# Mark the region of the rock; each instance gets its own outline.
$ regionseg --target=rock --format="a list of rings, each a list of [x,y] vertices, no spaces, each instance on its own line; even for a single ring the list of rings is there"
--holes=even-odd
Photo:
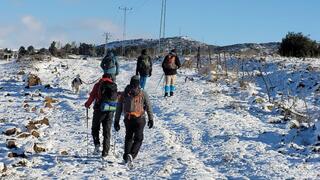
[[[27,81],[28,79],[27,83],[29,87],[32,86],[40,85],[41,83],[41,79],[37,76],[33,74],[31,74],[29,75]]]
[[[19,154],[14,152],[10,152],[8,155],[9,158],[19,157],[23,158],[27,158],[27,157],[24,153],[20,154],[22,153]]]
[[[40,133],[34,130],[30,133],[35,137],[38,138],[40,137]]]
[[[43,115],[44,111],[41,107],[40,112],[41,113],[42,113]]]
[[[16,74],[21,75],[25,75],[26,73],[22,70],[23,71],[20,71]]]
[[[68,152],[67,151],[63,151],[59,154],[64,155],[68,155]]]
[[[6,164],[5,164],[2,162],[0,162],[0,173],[3,173],[7,171],[7,167]]]
[[[31,134],[26,132],[20,134],[16,137],[19,138],[26,138],[30,136],[31,136]]]
[[[11,139],[9,139],[9,141],[8,139],[6,143],[7,147],[7,148],[12,149],[13,148],[17,148],[17,146],[15,142],[15,140]]]
[[[52,89],[52,87],[48,84],[47,84],[43,86],[45,87],[43,88],[48,89]]]
[[[52,104],[53,103],[57,103],[58,101],[52,98],[47,96],[46,98],[45,96],[45,102],[48,103]]]
[[[32,132],[32,130],[38,129],[35,124],[31,121],[30,121],[26,127],[28,131],[28,132]]]
[[[292,129],[299,129],[300,128],[300,124],[299,121],[295,120],[291,120],[293,121],[290,121],[289,128]]]
[[[305,69],[310,72],[315,71],[315,68],[314,68],[310,65]]]
[[[40,124],[41,125],[45,124],[45,125],[49,126],[49,122],[48,118],[45,117],[41,120],[35,121],[31,121],[31,123],[36,124]]]
[[[30,110],[33,112],[34,112],[38,109],[35,107],[34,107]]]
[[[42,147],[44,146],[36,143],[35,143],[33,147],[33,150],[37,153],[46,152],[46,151],[45,147]]]
[[[258,104],[261,104],[265,102],[266,101],[262,98],[259,97],[255,99],[254,102]]]
[[[305,84],[301,82],[300,82],[297,87],[298,88],[304,88],[305,86]]]
[[[25,167],[30,163],[26,160],[22,160],[17,163],[12,165],[14,167]]]
[[[30,105],[28,104],[24,104],[23,107],[26,108],[30,107]]]
[[[312,151],[318,153],[320,153],[320,146],[314,146],[313,148],[312,146]]]
[[[6,130],[5,130],[4,134],[8,136],[14,135],[17,131],[17,128],[11,128]]]
[[[45,104],[45,108],[52,108],[54,107],[50,104],[52,103],[47,102]]]
[[[8,102],[13,102],[13,100],[11,99],[9,99]]]
[[[41,125],[44,124],[48,126],[49,126],[49,122],[48,118],[44,117],[43,120],[40,121]]]

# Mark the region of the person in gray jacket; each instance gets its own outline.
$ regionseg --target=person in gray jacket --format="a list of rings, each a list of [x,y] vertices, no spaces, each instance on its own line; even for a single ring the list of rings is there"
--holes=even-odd
[[[137,155],[142,144],[143,138],[143,132],[146,122],[145,112],[147,112],[148,118],[149,119],[147,124],[149,128],[152,128],[154,123],[153,120],[153,116],[152,107],[147,93],[139,87],[140,77],[136,75],[131,78],[130,84],[126,87],[124,92],[121,95],[118,101],[117,109],[115,117],[114,127],[116,131],[120,131],[120,125],[119,123],[122,112],[124,113],[124,122],[126,130],[125,143],[123,158],[125,163],[132,162]]]

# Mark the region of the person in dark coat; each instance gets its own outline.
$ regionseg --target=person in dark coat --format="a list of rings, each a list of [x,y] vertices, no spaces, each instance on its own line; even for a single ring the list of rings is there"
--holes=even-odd
[[[124,151],[123,158],[126,163],[132,161],[137,155],[142,144],[143,139],[144,135],[143,134],[144,128],[146,124],[146,118],[145,113],[146,111],[149,119],[147,124],[149,128],[152,128],[154,123],[153,120],[153,116],[152,107],[147,93],[139,87],[140,80],[138,75],[131,78],[130,84],[126,87],[119,100],[115,117],[114,127],[116,131],[120,131],[120,123],[119,123],[122,112],[124,113],[124,122],[126,131],[125,140],[125,146]]]
[[[140,87],[143,89],[145,89],[146,82],[148,77],[151,77],[152,73],[152,62],[151,57],[147,54],[147,50],[145,49],[144,48],[141,52],[141,55],[138,57],[136,69],[136,75],[140,75]]]
[[[116,81],[116,77],[119,73],[119,64],[117,59],[111,51],[108,51],[106,55],[102,60],[100,64],[100,66],[103,70],[104,74],[109,75],[111,75],[111,77],[114,82]]]
[[[104,74],[100,80],[94,86],[87,101],[86,100],[85,107],[90,109],[90,105],[94,102],[94,106],[93,107],[94,111],[93,113],[92,128],[92,132],[93,140],[95,147],[94,154],[99,154],[100,152],[100,141],[99,136],[100,126],[102,123],[103,131],[103,145],[102,156],[105,157],[107,156],[110,148],[110,144],[111,130],[112,122],[114,115],[114,111],[103,111],[101,108],[102,103],[104,100],[104,96],[101,91],[102,87],[106,85],[112,92],[106,92],[109,94],[117,94],[117,86],[112,80],[110,75]]]
[[[170,96],[168,95],[173,96],[175,89],[175,83],[176,79],[177,71],[181,66],[181,64],[178,56],[175,49],[174,49],[170,51],[170,52],[164,59],[162,66],[165,76],[165,97]]]

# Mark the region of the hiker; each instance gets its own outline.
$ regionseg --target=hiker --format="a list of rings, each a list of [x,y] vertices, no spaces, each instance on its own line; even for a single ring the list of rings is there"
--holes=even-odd
[[[172,96],[173,96],[175,89],[175,83],[177,71],[181,66],[181,64],[177,55],[175,49],[172,49],[169,54],[165,57],[163,62],[162,65],[163,70],[165,75],[165,97],[169,96],[169,92],[171,97]]]
[[[147,50],[145,49],[144,48],[141,52],[141,55],[138,57],[136,69],[136,75],[140,75],[140,87],[143,89],[145,89],[146,81],[147,81],[147,77],[151,77],[152,71],[152,62],[151,57],[147,54]]]
[[[113,81],[114,82],[116,82],[116,77],[119,73],[119,65],[117,60],[113,53],[110,51],[108,51],[106,55],[102,60],[100,64],[100,67],[103,69],[104,73],[105,74],[110,74]]]
[[[135,75],[131,79],[130,83],[125,89],[123,93],[122,93],[118,102],[114,125],[115,130],[118,131],[120,130],[120,123],[119,125],[120,118],[122,111],[124,114],[124,122],[126,130],[125,140],[125,144],[123,158],[124,162],[127,163],[132,164],[132,160],[136,158],[143,141],[143,132],[146,122],[145,112],[146,110],[149,119],[147,124],[149,128],[153,128],[153,114],[151,104],[148,96],[146,92],[139,87],[140,80],[139,76]]]
[[[94,86],[87,101],[86,100],[85,107],[88,109],[94,100],[94,104],[93,108],[94,110],[93,114],[92,127],[92,133],[94,145],[95,146],[94,153],[96,155],[100,153],[100,140],[99,138],[100,124],[102,124],[103,130],[103,144],[102,157],[106,157],[108,154],[110,146],[110,141],[112,121],[114,114],[116,110],[117,92],[117,86],[112,80],[110,75],[104,74],[100,80]]]

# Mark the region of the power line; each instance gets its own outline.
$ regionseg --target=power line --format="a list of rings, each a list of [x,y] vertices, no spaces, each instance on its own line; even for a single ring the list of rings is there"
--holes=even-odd
[[[119,10],[123,10],[124,12],[124,16],[123,29],[123,33],[122,48],[122,54],[124,57],[125,51],[124,42],[126,39],[126,21],[127,11],[131,11],[132,9],[133,8],[129,8],[125,6],[126,7],[119,7]]]

